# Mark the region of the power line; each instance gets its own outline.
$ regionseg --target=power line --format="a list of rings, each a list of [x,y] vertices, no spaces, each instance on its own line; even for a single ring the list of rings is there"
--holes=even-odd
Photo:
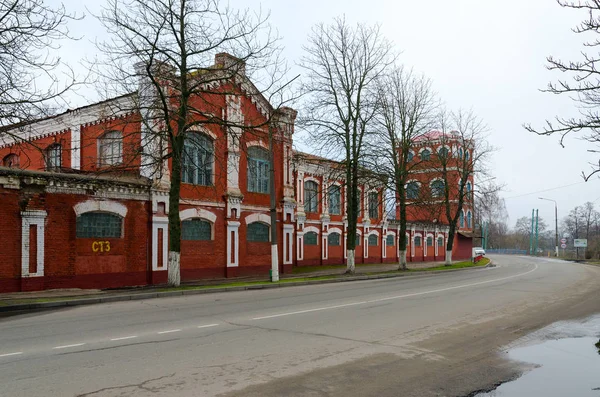
[[[592,181],[582,181],[575,183],[561,186],[543,190],[527,193],[515,196],[505,198],[505,200],[510,199],[523,197],[531,195],[536,194],[562,189],[564,188],[591,182]],[[600,180],[600,178],[596,179],[592,179],[595,180]],[[600,199],[600,197],[596,200]]]

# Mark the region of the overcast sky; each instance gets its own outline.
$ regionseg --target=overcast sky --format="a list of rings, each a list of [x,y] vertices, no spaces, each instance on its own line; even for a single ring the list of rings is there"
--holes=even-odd
[[[550,81],[561,77],[558,73],[545,70],[545,58],[549,55],[575,60],[582,48],[582,37],[570,31],[586,14],[562,8],[553,0],[430,0],[426,2],[410,0],[360,0],[306,0],[299,2],[280,0],[231,0],[231,6],[254,8],[260,7],[271,12],[271,23],[282,35],[286,58],[291,65],[298,61],[311,26],[320,22],[329,22],[336,16],[344,14],[349,22],[379,23],[387,37],[394,42],[400,54],[399,61],[432,79],[434,88],[449,109],[465,108],[473,110],[489,127],[489,142],[497,149],[492,158],[492,172],[505,187],[503,191],[510,217],[509,223],[512,227],[518,217],[530,215],[533,208],[538,208],[548,224],[553,224],[554,210],[552,203],[539,200],[540,195],[558,201],[559,218],[563,217],[570,209],[587,201],[595,201],[596,207],[600,209],[600,180],[596,178],[586,183],[581,179],[581,171],[589,169],[588,162],[596,160],[593,155],[586,152],[590,145],[572,137],[564,149],[559,146],[557,137],[540,137],[525,131],[521,125],[528,122],[538,126],[555,115],[574,115],[575,105],[567,98],[539,92]],[[73,23],[71,31],[83,39],[61,49],[61,56],[76,66],[80,57],[95,55],[94,39],[104,34],[101,25],[90,14],[82,21]],[[65,0],[66,7],[81,13],[98,10],[101,0]],[[73,97],[72,106],[80,106],[97,99],[88,91],[81,91],[85,97]],[[535,192],[566,186],[572,186],[540,193]],[[60,1],[49,0],[50,5]]]

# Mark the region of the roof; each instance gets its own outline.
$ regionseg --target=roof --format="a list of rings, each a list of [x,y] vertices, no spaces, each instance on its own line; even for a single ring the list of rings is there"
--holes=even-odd
[[[442,131],[436,130],[432,130],[419,136],[413,140],[417,142],[422,141],[427,141],[436,140],[444,138],[451,139],[458,137],[458,132],[453,130],[447,133]]]

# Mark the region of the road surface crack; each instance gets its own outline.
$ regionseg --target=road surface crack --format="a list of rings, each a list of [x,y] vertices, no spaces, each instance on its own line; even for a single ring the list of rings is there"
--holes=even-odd
[[[118,390],[130,388],[137,388],[151,393],[155,393],[164,387],[157,388],[155,387],[150,387],[146,386],[151,382],[154,382],[162,380],[167,378],[171,378],[175,376],[175,373],[171,373],[173,374],[162,376],[157,378],[149,379],[137,384],[133,384],[118,386],[104,388],[94,391],[82,394],[77,395],[76,397],[87,397],[91,396],[96,395],[100,393],[112,390]]]

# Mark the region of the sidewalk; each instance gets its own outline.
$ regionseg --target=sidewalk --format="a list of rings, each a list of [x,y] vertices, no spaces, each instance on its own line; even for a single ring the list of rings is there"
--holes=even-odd
[[[398,264],[385,264],[357,265],[355,275],[345,275],[345,266],[319,266],[294,268],[294,273],[280,274],[280,283],[271,283],[268,276],[263,277],[227,278],[191,281],[187,281],[177,288],[169,288],[165,285],[136,287],[106,290],[74,289],[67,289],[9,293],[0,294],[0,312],[72,306],[101,303],[175,296],[255,289],[277,288],[289,286],[306,285],[396,277],[413,276],[463,270],[473,267],[427,271],[419,270],[444,266],[439,262],[408,263],[408,272],[397,272]]]

